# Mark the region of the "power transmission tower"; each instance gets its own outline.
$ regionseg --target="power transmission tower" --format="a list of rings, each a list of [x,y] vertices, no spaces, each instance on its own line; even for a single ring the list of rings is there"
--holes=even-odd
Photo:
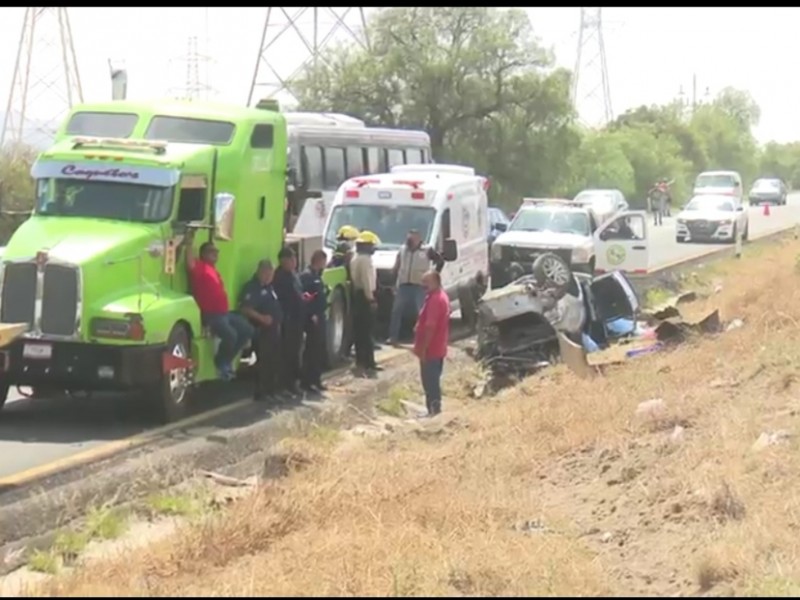
[[[319,60],[323,60],[322,50],[334,40],[353,41],[368,49],[369,45],[364,7],[268,7],[260,45],[247,100],[248,107],[257,99],[256,88],[263,88],[262,97],[274,97],[283,92],[293,95],[289,86],[307,66],[315,66]]]
[[[573,75],[571,95],[573,105],[580,114],[580,108],[591,102],[590,122],[600,121],[604,125],[611,121],[613,116],[607,61],[603,35],[602,8],[580,8],[581,15],[576,62]]]
[[[83,101],[82,90],[67,7],[26,7],[13,73],[12,81],[0,136],[0,148],[6,143],[17,145],[23,142],[39,147],[50,142],[64,115],[75,104]]]
[[[210,56],[200,53],[198,46],[198,36],[189,36],[186,55],[177,59],[185,64],[185,82],[182,88],[175,89],[173,94],[177,99],[190,100],[208,99],[214,92],[213,88],[208,83]]]

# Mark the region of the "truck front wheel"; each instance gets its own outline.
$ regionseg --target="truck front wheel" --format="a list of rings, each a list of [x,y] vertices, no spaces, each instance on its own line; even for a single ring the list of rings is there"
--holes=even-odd
[[[190,393],[191,379],[191,372],[189,367],[177,367],[162,373],[162,380],[156,387],[153,399],[156,403],[156,410],[160,421],[168,423],[178,420],[186,414]],[[173,327],[168,338],[166,352],[177,358],[190,359],[191,345],[189,334],[185,326],[178,324]]]

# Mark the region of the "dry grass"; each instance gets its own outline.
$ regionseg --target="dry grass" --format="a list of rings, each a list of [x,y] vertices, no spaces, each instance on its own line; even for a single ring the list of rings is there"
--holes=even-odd
[[[800,275],[793,270],[800,243],[788,242],[713,268],[723,291],[684,309],[697,314],[718,306],[724,319],[742,318],[746,326],[717,337],[696,340],[673,352],[642,357],[593,381],[577,380],[562,367],[525,381],[491,401],[447,402],[445,419],[425,435],[407,430],[333,451],[328,443],[295,444],[306,456],[287,477],[264,486],[257,495],[142,552],[104,561],[55,579],[41,592],[47,595],[513,595],[686,594],[699,592],[777,595],[797,592],[800,575],[800,458],[793,438],[756,452],[751,446],[763,431],[797,431],[799,415],[797,375],[800,364]],[[640,402],[661,398],[665,407],[656,421],[635,414]],[[452,369],[446,390],[458,390],[473,374]]]

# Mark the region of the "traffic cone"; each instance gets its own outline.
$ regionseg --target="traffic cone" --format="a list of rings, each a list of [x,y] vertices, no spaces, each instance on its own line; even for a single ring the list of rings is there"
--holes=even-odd
[[[770,205],[768,202],[764,202],[762,206],[763,206],[763,216],[770,216]]]

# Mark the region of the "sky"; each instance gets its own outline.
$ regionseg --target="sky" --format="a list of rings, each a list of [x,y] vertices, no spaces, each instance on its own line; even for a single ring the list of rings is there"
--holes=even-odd
[[[603,8],[603,29],[612,108],[615,115],[640,105],[668,102],[677,98],[681,88],[689,99],[694,75],[700,101],[708,88],[711,97],[727,85],[748,90],[761,107],[762,117],[755,133],[761,142],[800,140],[800,79],[795,75],[796,52],[795,32],[800,21],[800,8],[612,8]],[[187,78],[186,56],[189,36],[196,36],[201,53],[212,56],[213,62],[200,61],[200,79],[209,83],[216,99],[242,104],[246,103],[266,16],[267,8],[224,8],[78,7],[68,9],[85,102],[110,99],[109,58],[128,70],[128,98],[152,98],[178,95]],[[29,113],[38,120],[57,120],[66,108],[66,94],[56,18],[48,18],[38,22],[28,107]],[[525,9],[542,44],[553,49],[558,63],[571,69],[575,67],[580,16],[579,7],[538,7]],[[25,8],[0,8],[0,104],[0,113],[5,112]],[[289,28],[268,51],[269,64],[284,78],[300,66],[308,53],[298,33]],[[601,96],[592,97],[584,92],[598,87],[600,71],[596,64],[581,67],[579,109],[585,121],[595,122],[603,107]],[[346,7],[332,9],[319,8],[320,37],[328,33],[336,23],[331,10],[343,15]],[[288,24],[279,7],[273,9],[267,39],[272,39]],[[298,28],[310,41],[313,27],[311,7],[298,20]],[[359,8],[352,8],[343,20],[354,29],[360,24]],[[596,46],[585,45],[584,66],[598,56]],[[341,26],[332,39],[347,39],[351,36]],[[267,96],[275,87],[259,87],[255,97]],[[259,81],[277,80],[265,67]],[[286,12],[292,16],[300,9],[287,7]]]

